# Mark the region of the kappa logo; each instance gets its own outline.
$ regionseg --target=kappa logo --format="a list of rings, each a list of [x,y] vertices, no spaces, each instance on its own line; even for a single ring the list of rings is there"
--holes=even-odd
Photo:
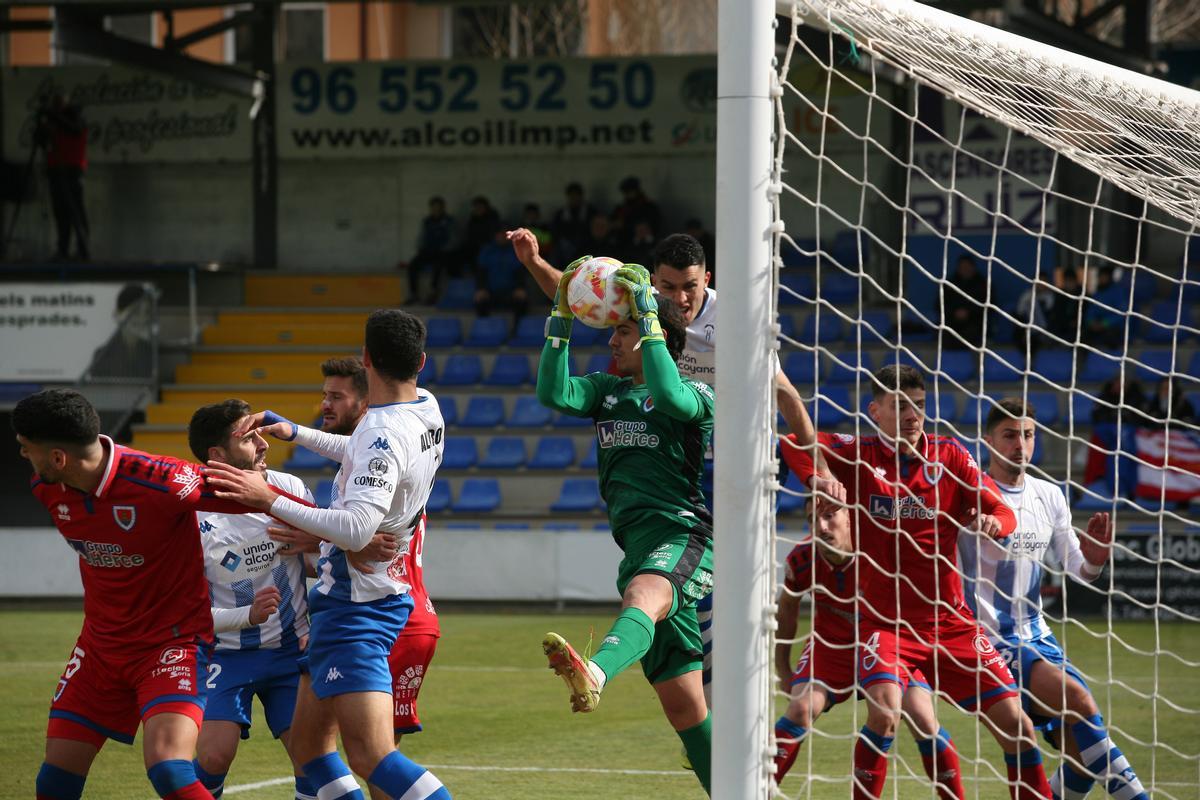
[[[185,465],[173,476],[172,481],[181,485],[176,494],[180,498],[184,498],[191,494],[200,484],[202,479],[198,476],[193,468],[189,465]]]
[[[236,554],[232,551],[227,551],[225,555],[220,562],[220,565],[231,572],[235,572],[242,561],[241,557]]]
[[[868,511],[871,516],[887,520],[895,519],[895,505],[894,498],[890,496],[872,494],[869,498]]]
[[[130,531],[136,522],[136,507],[127,505],[122,505],[118,506],[114,506],[112,510],[115,523],[123,530],[127,532]]]
[[[385,451],[390,451],[390,446],[388,441],[382,437],[378,437],[367,449],[369,450],[374,449]]]
[[[187,653],[186,649],[177,647],[171,647],[163,650],[160,656],[160,664],[167,665],[176,664],[184,661],[187,657]]]
[[[334,682],[343,678],[343,676],[336,666],[331,666],[325,678],[326,683]]]
[[[217,528],[211,522],[206,520],[200,524],[199,529],[201,533],[210,533]]]
[[[59,503],[57,507],[57,512],[59,520],[67,521],[71,521],[69,505]]]

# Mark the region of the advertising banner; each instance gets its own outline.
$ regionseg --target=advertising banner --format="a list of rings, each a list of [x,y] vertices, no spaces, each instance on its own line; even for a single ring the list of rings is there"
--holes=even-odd
[[[117,283],[13,283],[0,286],[0,381],[19,382],[75,382],[81,377],[96,355],[117,330],[121,316],[117,309],[118,299],[125,285]]]

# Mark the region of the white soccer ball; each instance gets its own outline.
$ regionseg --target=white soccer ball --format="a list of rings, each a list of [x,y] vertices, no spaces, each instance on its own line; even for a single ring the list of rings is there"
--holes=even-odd
[[[614,273],[625,265],[618,260],[608,257],[594,257],[583,263],[577,270],[567,285],[567,304],[577,320],[590,327],[601,329],[615,326],[630,317],[630,300],[627,290],[613,279]]]

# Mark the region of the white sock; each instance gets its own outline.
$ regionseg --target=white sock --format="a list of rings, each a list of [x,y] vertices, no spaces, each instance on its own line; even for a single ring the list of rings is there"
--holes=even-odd
[[[590,672],[597,684],[599,689],[602,690],[605,686],[607,681],[607,677],[603,670],[593,661],[589,661],[587,665]]]

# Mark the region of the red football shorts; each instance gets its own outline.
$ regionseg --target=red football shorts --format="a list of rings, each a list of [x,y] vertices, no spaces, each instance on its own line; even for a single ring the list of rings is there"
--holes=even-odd
[[[203,718],[208,649],[190,640],[173,642],[157,648],[136,653],[116,653],[96,647],[85,634],[78,639],[57,686],[50,710],[47,737],[84,741],[99,747],[108,739],[131,745],[140,722],[161,713],[178,713],[191,717],[199,728]]]
[[[433,634],[416,634],[406,635],[402,632],[396,641],[388,657],[389,668],[392,678],[392,688],[394,708],[394,731],[396,735],[420,732],[422,728],[417,711],[417,702],[420,689],[436,649],[438,637]]]
[[[848,699],[856,689],[857,649],[853,646],[839,647],[811,634],[798,661],[791,682],[791,686],[812,682],[826,688],[828,695],[828,705],[825,711]],[[905,692],[909,687],[930,688],[922,672],[914,667],[906,680],[899,684]]]
[[[860,631],[863,640],[858,649],[858,674],[862,688],[880,681],[890,681],[906,688],[910,683],[929,684],[933,690],[942,692],[963,708],[986,710],[1002,699],[1017,696],[1016,685],[1002,657],[995,649],[977,623],[950,616],[938,621],[935,628],[913,632],[902,626],[898,634],[894,626],[880,626],[865,620]]]

